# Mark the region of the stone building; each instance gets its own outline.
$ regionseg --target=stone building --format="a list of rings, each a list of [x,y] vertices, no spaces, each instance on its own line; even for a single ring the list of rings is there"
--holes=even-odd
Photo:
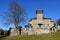
[[[36,13],[37,16],[36,17],[31,19],[30,21],[30,25],[33,27],[29,27],[27,31],[27,28],[24,28],[24,31],[22,28],[23,32],[22,34],[25,33],[29,35],[34,34],[38,34],[36,35],[43,34],[47,34],[51,32],[51,30],[49,29],[54,28],[54,22],[50,19],[52,18],[50,18],[43,17],[42,13],[43,15],[43,10],[37,10]]]

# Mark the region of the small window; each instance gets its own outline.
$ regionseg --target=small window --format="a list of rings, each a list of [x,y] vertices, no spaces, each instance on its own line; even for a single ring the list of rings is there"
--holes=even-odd
[[[49,27],[49,24],[48,25]]]

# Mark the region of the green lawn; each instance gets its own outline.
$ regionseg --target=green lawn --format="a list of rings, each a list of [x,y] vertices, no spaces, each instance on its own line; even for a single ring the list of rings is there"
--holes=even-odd
[[[3,40],[60,40],[60,32],[55,32],[55,33],[42,35],[22,35],[14,36],[10,36],[2,38],[0,39]]]

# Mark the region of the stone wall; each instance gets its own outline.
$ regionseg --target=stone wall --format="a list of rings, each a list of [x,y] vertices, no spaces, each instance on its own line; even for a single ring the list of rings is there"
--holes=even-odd
[[[15,28],[12,28],[10,32],[10,36],[21,35],[21,27],[18,27],[18,29],[14,27]],[[17,32],[18,32],[18,33],[17,34]]]

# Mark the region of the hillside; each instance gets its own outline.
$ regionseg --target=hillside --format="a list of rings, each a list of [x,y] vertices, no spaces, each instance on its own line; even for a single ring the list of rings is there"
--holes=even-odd
[[[22,35],[14,36],[10,36],[2,38],[0,39],[3,40],[60,40],[60,32],[55,32],[55,33],[42,35],[24,35],[20,36]]]

